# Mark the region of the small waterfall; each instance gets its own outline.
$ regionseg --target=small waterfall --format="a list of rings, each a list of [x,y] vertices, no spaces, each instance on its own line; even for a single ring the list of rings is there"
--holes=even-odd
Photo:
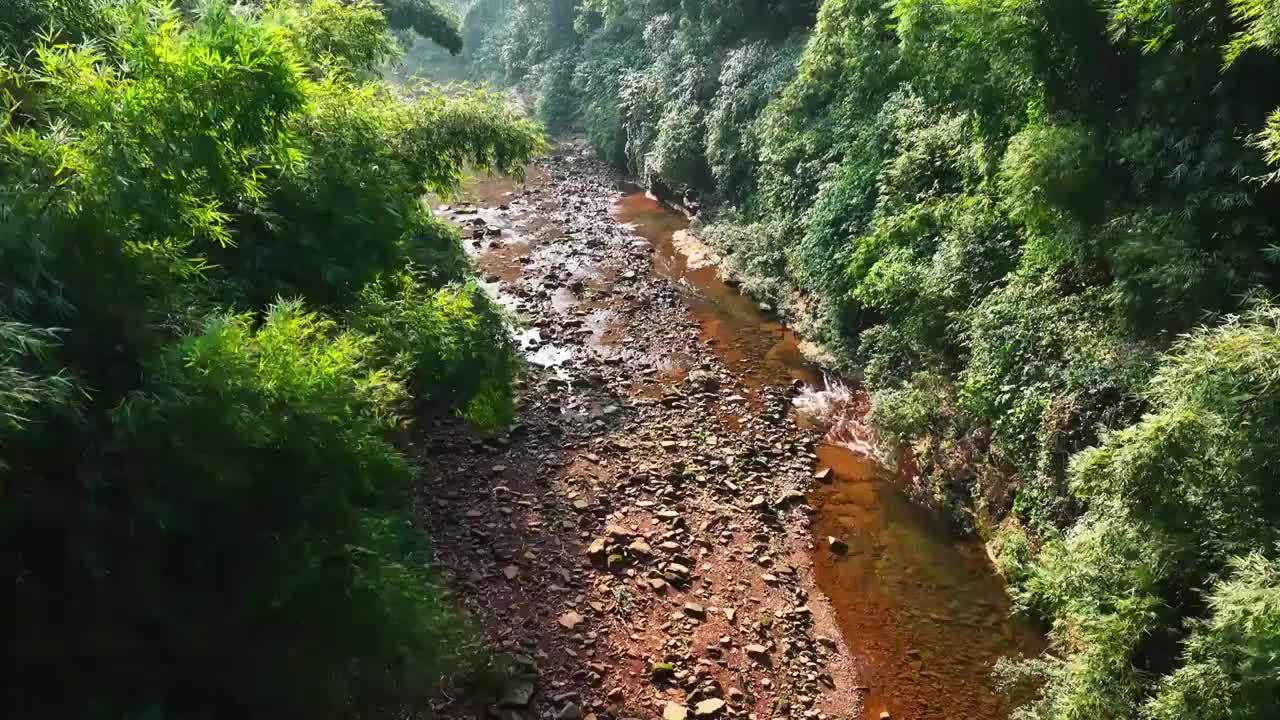
[[[837,378],[824,373],[822,387],[806,385],[792,401],[794,409],[802,422],[826,430],[824,443],[845,448],[857,454],[877,459],[881,459],[872,435],[864,421],[868,407],[868,397]]]

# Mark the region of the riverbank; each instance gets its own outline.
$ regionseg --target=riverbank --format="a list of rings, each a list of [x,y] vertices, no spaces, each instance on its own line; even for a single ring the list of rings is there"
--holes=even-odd
[[[458,425],[422,427],[416,446],[423,471],[417,504],[435,542],[436,559],[457,596],[492,644],[537,672],[509,694],[501,710],[506,716],[574,718],[804,717],[1002,718],[1008,707],[990,688],[989,667],[997,655],[1031,646],[1024,629],[1006,622],[1007,602],[980,554],[902,500],[871,464],[827,436],[832,419],[797,415],[794,397],[823,389],[821,371],[804,360],[794,334],[724,282],[681,233],[688,221],[634,189],[576,145],[567,145],[534,167],[524,188],[494,177],[472,184],[472,203],[440,210],[460,225],[490,290],[523,321],[521,340],[530,366],[521,393],[520,424],[501,437],[477,437]],[[467,716],[485,709],[444,701],[444,716]]]

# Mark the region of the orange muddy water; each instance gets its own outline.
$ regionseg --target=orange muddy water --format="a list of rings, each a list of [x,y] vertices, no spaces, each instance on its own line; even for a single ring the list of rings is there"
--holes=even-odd
[[[687,292],[689,310],[700,325],[704,339],[715,347],[731,368],[758,384],[806,383],[807,402],[799,402],[801,421],[820,423],[829,429],[826,442],[818,448],[819,468],[830,468],[829,481],[813,491],[815,560],[818,583],[832,603],[864,687],[864,717],[876,719],[886,712],[896,720],[1002,720],[1010,714],[1007,700],[994,689],[990,670],[999,657],[1038,653],[1042,642],[1031,627],[1010,617],[1007,595],[980,542],[959,536],[936,515],[910,501],[892,477],[870,456],[861,423],[866,404],[835,382],[830,388],[819,369],[803,357],[795,334],[721,279],[715,268],[692,259],[680,242],[688,220],[641,191],[624,192],[613,207],[613,215],[654,246],[656,272],[677,281]],[[828,536],[844,540],[849,550],[842,556],[829,552]]]
[[[807,361],[801,352],[797,335],[777,320],[769,317],[750,299],[725,283],[714,265],[691,263],[689,257],[677,245],[678,234],[687,229],[689,224],[684,215],[665,206],[647,194],[638,190],[624,193],[613,207],[613,214],[619,221],[631,225],[636,233],[651,243],[655,253],[655,272],[671,279],[688,289],[688,309],[701,326],[703,339],[711,343],[729,367],[757,385],[780,383],[798,379],[810,385],[821,384],[822,376],[819,368]]]

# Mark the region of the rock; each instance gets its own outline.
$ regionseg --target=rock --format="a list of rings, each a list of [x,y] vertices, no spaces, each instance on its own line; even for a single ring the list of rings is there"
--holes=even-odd
[[[820,482],[830,482],[831,470],[830,468],[821,468],[813,473],[812,478]]]
[[[828,541],[829,549],[836,554],[843,555],[848,552],[849,548],[846,542],[838,538],[832,536],[828,536],[827,541]]]
[[[804,494],[794,489],[785,492],[778,498],[777,503],[780,507],[803,503],[806,498]]]
[[[688,713],[688,709],[684,706],[674,702],[668,701],[665,706],[663,712],[663,720],[686,720]]]
[[[559,617],[559,623],[564,627],[571,630],[574,629],[586,619],[584,617],[575,611],[570,610]]]
[[[634,554],[644,557],[651,557],[653,553],[652,548],[642,539],[637,539],[628,546],[628,550]]]
[[[700,620],[704,620],[706,616],[705,608],[700,604],[692,602],[689,602],[685,604],[683,609],[685,614],[689,616]]]
[[[596,538],[587,549],[587,554],[592,560],[601,561],[605,560],[607,549],[607,542],[602,538]]]
[[[555,715],[556,720],[581,720],[582,716],[582,712],[576,703],[569,701]]]
[[[688,375],[686,379],[686,384],[697,391],[708,392],[717,392],[720,388],[720,381],[719,377],[710,371],[702,370],[693,370]]]
[[[724,700],[717,698],[712,698],[698,702],[693,710],[696,717],[712,717],[720,713],[724,708],[726,704]]]
[[[509,580],[513,580],[520,574],[520,569],[514,565],[508,565],[503,570],[504,576]]]
[[[886,710],[879,713],[879,720],[891,720],[891,714]]]
[[[764,659],[768,657],[768,651],[765,646],[757,644],[751,644],[744,647],[744,650],[749,657],[759,660]]]
[[[672,664],[663,662],[654,663],[651,669],[651,675],[654,680],[661,680],[671,678],[675,673],[675,669]]]

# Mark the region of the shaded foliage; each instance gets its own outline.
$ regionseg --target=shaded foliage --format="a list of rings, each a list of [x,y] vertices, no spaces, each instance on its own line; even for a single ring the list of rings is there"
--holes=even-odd
[[[395,50],[383,12],[369,1],[283,0],[255,7],[214,2],[181,9],[141,0],[91,4],[44,0],[6,8],[0,78],[0,508],[2,635],[0,696],[16,714],[89,717],[362,717],[399,711],[480,662],[471,640],[427,566],[426,541],[409,507],[410,463],[393,442],[411,411],[454,411],[489,427],[509,422],[514,362],[506,318],[476,291],[456,233],[429,215],[422,196],[456,190],[465,165],[514,172],[543,146],[539,129],[488,94],[405,93],[378,80],[376,70]]]

